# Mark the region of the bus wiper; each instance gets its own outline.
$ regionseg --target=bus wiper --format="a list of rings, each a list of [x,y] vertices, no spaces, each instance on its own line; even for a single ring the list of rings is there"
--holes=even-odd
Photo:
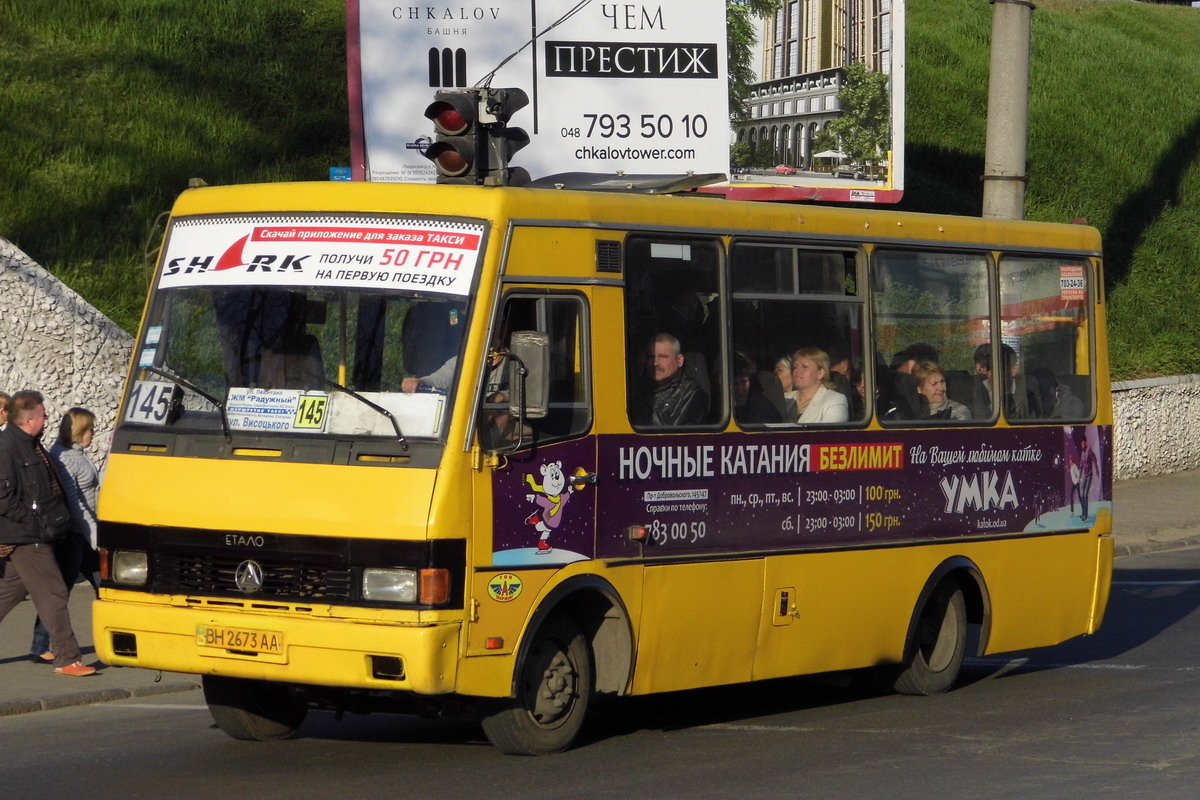
[[[328,386],[343,392],[386,417],[391,423],[394,429],[398,443],[404,451],[408,450],[409,446],[394,415],[389,410],[341,384],[331,380],[320,374],[308,372],[306,374]]]
[[[224,402],[183,377],[166,370],[150,365],[142,365],[141,368],[149,372],[162,376],[173,382],[177,383],[194,392],[218,408],[224,436],[229,439],[231,435]]]

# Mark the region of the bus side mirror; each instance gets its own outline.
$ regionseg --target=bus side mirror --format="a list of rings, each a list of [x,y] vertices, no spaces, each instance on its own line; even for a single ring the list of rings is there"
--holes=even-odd
[[[508,362],[508,384],[510,388],[511,412],[518,418],[540,419],[548,415],[550,366],[549,359],[549,334],[537,331],[515,331],[511,335],[508,351],[511,356]]]

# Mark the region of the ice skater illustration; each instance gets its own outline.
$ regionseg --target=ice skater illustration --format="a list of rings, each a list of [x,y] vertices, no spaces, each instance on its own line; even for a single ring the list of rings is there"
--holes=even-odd
[[[552,532],[559,527],[563,519],[563,512],[575,489],[573,485],[569,485],[567,479],[562,470],[562,461],[544,463],[540,468],[542,481],[540,485],[532,474],[526,474],[525,479],[533,491],[526,494],[526,501],[537,505],[539,510],[529,515],[525,521],[540,533],[536,551],[540,555],[549,554],[553,549],[548,540]]]
[[[1095,453],[1090,447],[1085,437],[1080,444],[1079,466],[1082,473],[1082,478],[1080,484],[1080,495],[1081,513],[1080,520],[1086,522],[1088,518],[1088,508],[1093,477],[1099,477],[1099,470]]]
[[[1075,502],[1077,497],[1081,497],[1080,492],[1080,488],[1081,472],[1074,455],[1069,456],[1069,470],[1071,483],[1072,485],[1070,499],[1070,513],[1074,515]],[[1086,504],[1085,506],[1081,499],[1081,507],[1086,509]]]

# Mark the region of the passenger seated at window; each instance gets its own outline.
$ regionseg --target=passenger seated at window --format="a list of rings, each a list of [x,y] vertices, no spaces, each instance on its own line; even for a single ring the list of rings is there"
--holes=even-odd
[[[876,353],[875,407],[878,418],[885,421],[910,420],[917,418],[921,402],[913,377],[905,372],[888,369],[881,354]]]
[[[939,365],[931,361],[917,362],[912,374],[923,404],[923,416],[932,419],[965,420],[971,419],[970,410],[964,405],[948,398],[945,375]]]
[[[652,383],[647,392],[649,396],[641,398],[640,407],[635,415],[635,422],[656,426],[675,426],[699,424],[703,422],[708,405],[708,397],[697,383],[687,376],[683,369],[685,358],[681,353],[679,340],[670,334],[660,333],[653,339],[647,350],[647,370]]]
[[[856,367],[851,370],[849,378],[850,383],[854,393],[850,400],[851,419],[862,419],[865,411],[865,374],[863,370]]]
[[[1008,419],[1023,419],[1041,416],[1040,403],[1036,393],[1029,391],[1025,375],[1020,372],[1019,359],[1014,349],[1007,344],[1001,344],[1002,376],[1004,394],[1004,412]],[[991,347],[986,344],[976,348],[974,355],[976,378],[974,393],[974,416],[981,419],[990,417],[995,406],[993,399]]]
[[[832,344],[827,351],[830,359],[830,372],[829,379],[836,389],[846,396],[852,410],[854,406],[855,392],[851,384],[850,377],[853,366],[851,358],[840,344]],[[862,414],[850,416],[853,419],[860,419]]]
[[[792,354],[792,382],[797,394],[798,423],[803,424],[830,423],[845,423],[849,417],[849,407],[847,397],[836,389],[830,379],[829,358],[823,350],[815,347],[805,347]]]
[[[1046,370],[1043,377],[1039,372],[1044,392],[1050,398],[1048,404],[1043,404],[1043,412],[1047,417],[1057,419],[1081,419],[1086,416],[1087,410],[1083,400],[1072,392],[1068,384],[1060,383],[1052,372]]]
[[[844,348],[839,345],[833,345],[827,350],[830,360],[830,368],[831,376],[836,380],[839,375],[845,378],[848,386],[853,365],[851,357],[847,353]]]
[[[932,345],[922,342],[917,342],[910,345],[893,356],[891,368],[895,371],[907,374],[911,374],[919,363],[924,362],[939,363],[939,353]]]
[[[774,376],[781,386],[784,406],[779,409],[784,420],[790,422],[795,420],[798,416],[796,405],[798,393],[792,383],[792,364],[791,357],[785,355],[776,362],[774,369]]]
[[[779,410],[764,394],[758,385],[756,365],[752,359],[741,352],[734,351],[735,373],[733,390],[735,419],[740,423],[762,424],[783,422],[783,417]]]

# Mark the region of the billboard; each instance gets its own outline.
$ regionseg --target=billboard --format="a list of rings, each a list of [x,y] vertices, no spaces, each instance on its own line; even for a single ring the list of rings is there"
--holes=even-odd
[[[732,183],[722,191],[730,197],[751,199],[887,203],[900,201],[904,180],[905,99],[905,0],[799,0],[783,3],[779,10],[762,21],[762,69],[746,100],[748,119],[737,124]]]
[[[389,0],[347,0],[348,74],[350,96],[352,173],[355,179],[388,182],[434,182],[436,170],[422,154],[433,138],[433,127],[422,114],[438,90],[485,86],[524,89],[531,101],[510,123],[529,132],[531,143],[513,158],[535,178],[563,172],[640,173],[729,172],[728,70],[724,3],[697,3],[692,0],[661,0],[651,5],[572,0],[482,0],[472,5]]]

